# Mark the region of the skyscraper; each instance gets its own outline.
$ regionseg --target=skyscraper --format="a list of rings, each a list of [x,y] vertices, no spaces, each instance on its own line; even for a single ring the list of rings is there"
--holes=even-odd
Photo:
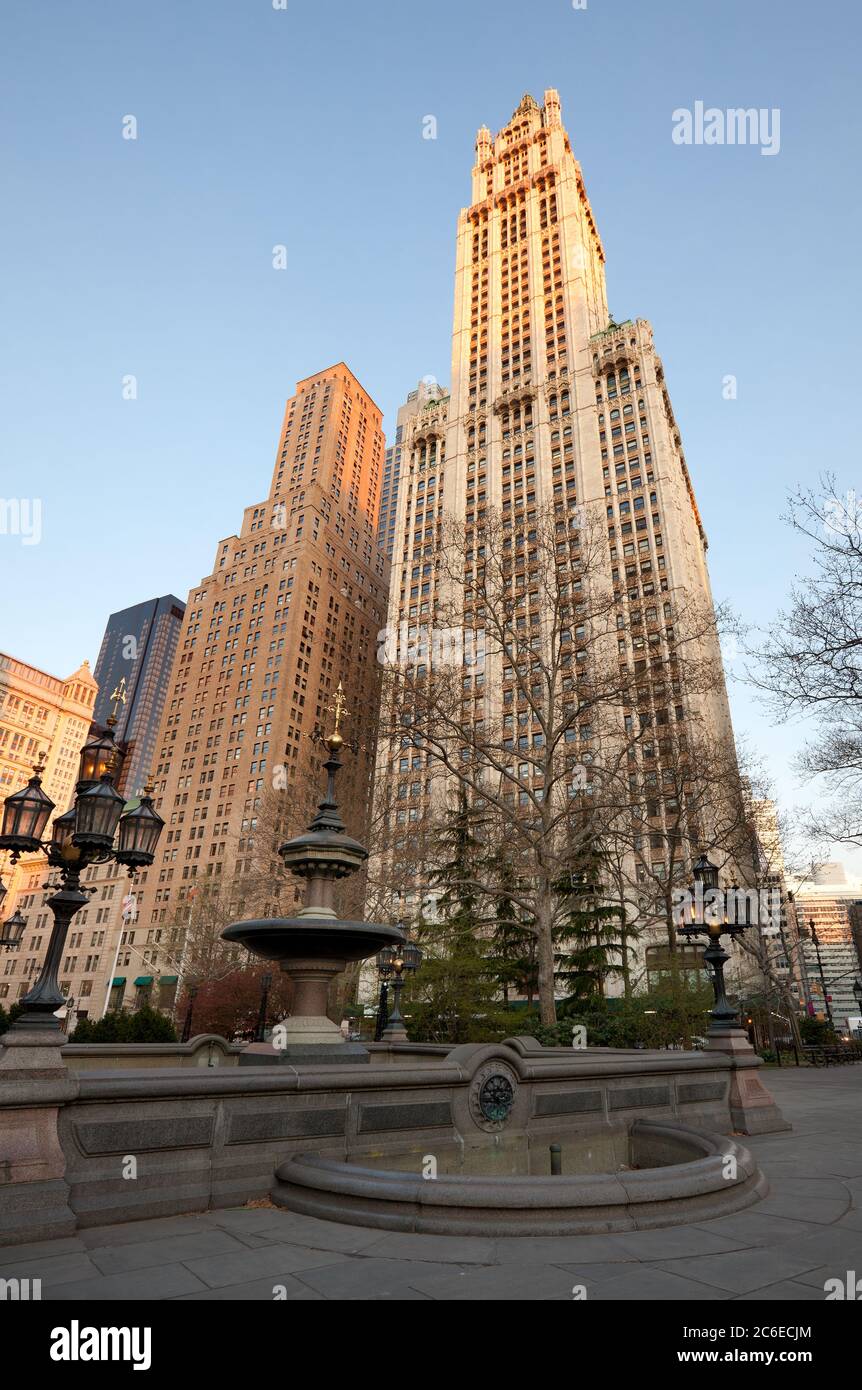
[[[602,561],[597,583],[609,597],[606,646],[634,693],[624,729],[658,730],[647,748],[632,743],[627,781],[643,795],[639,863],[658,885],[672,874],[665,857],[677,833],[669,828],[670,797],[651,790],[662,786],[661,752],[695,712],[700,725],[733,760],[729,710],[715,634],[705,631],[700,649],[718,669],[712,689],[686,687],[676,647],[678,609],[696,599],[712,615],[705,535],[651,326],[644,318],[614,322],[607,309],[604,252],[582,174],[561,119],[558,92],[547,90],[541,107],[528,95],[496,137],[484,126],[477,134],[471,205],[458,218],[450,395],[404,422],[387,631],[413,635],[441,611],[441,532],[447,527],[465,537],[463,629],[474,629],[481,616],[468,600],[469,581],[486,568],[484,528],[492,512],[524,570],[510,581],[521,583],[517,624],[537,636],[552,626],[573,648],[562,656],[575,672],[581,656],[576,602],[570,634],[549,620],[542,575],[523,561],[542,510],[557,530],[573,593],[577,588],[572,537],[586,514],[598,519]],[[515,764],[518,749],[532,750],[544,735],[530,713],[530,695],[497,652],[479,676],[463,671],[463,728],[510,720],[512,764],[502,772],[523,802],[538,805],[543,794],[528,763]],[[379,794],[392,798],[397,825],[423,822],[452,775],[429,775],[431,758],[406,730],[379,749]],[[558,687],[572,709],[570,734],[582,747],[596,732],[579,721],[574,679],[566,675]],[[674,673],[659,699],[657,660]]]
[[[99,688],[93,719],[103,726],[115,707],[114,693],[124,683],[125,704],[117,704],[118,720],[114,736],[127,747],[117,785],[119,790],[131,797],[137,795],[151,770],[164,701],[169,682],[185,609],[183,602],[171,594],[146,601],[112,614],[108,620],[94,672]]]
[[[133,984],[140,991],[183,972],[188,923],[204,901],[218,895],[228,912],[240,909],[245,881],[255,864],[257,832],[273,837],[259,825],[271,790],[287,791],[287,801],[297,806],[310,789],[319,800],[318,748],[311,737],[332,717],[329,710],[341,681],[349,712],[345,735],[359,746],[345,755],[342,798],[357,829],[368,806],[380,674],[375,641],[384,619],[389,569],[376,540],[384,445],[381,411],[343,362],[302,380],[286,406],[269,495],[245,509],[240,533],[218,542],[213,570],[190,593],[155,754],[157,804],[166,823],[155,866],[141,873],[136,891],[137,915],[128,970],[114,976],[113,997],[128,1002]]]
[[[391,562],[396,533],[395,529],[404,433],[407,422],[416,418],[422,411],[448,396],[448,392],[429,376],[420,380],[415,390],[411,391],[397,412],[394,442],[385,452],[384,470],[381,491],[380,511],[378,527],[378,543]]]

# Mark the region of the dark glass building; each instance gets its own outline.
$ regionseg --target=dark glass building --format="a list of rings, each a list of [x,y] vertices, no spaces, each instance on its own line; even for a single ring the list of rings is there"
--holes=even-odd
[[[125,689],[125,704],[118,704],[115,737],[126,746],[126,753],[117,788],[128,797],[138,794],[153,766],[157,736],[185,611],[185,603],[171,594],[135,605],[111,615],[108,621],[94,673],[99,688],[94,711],[94,722],[103,727],[115,708],[117,690]]]

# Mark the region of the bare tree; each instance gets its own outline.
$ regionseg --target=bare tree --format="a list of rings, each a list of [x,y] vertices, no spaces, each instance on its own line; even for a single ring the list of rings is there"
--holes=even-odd
[[[475,529],[450,527],[441,536],[433,601],[429,599],[427,620],[397,635],[385,688],[381,734],[398,825],[400,800],[405,828],[442,817],[455,788],[486,813],[489,841],[505,848],[513,873],[508,895],[534,935],[541,1019],[554,1023],[555,938],[570,909],[559,887],[586,847],[606,842],[625,820],[630,831],[633,804],[641,799],[640,779],[632,786],[631,760],[648,729],[682,719],[684,698],[711,688],[717,676],[709,661],[714,615],[670,594],[661,575],[646,578],[643,608],[624,611],[622,588],[609,567],[607,530],[602,508],[572,514],[553,506],[534,510],[520,530],[503,514],[487,509]],[[470,885],[491,899],[500,888],[483,868]]]
[[[821,777],[835,801],[822,813],[810,816],[809,831],[825,841],[862,845],[862,501],[852,492],[840,493],[834,475],[824,475],[817,490],[798,490],[790,500],[787,520],[797,535],[812,543],[812,572],[792,586],[789,605],[766,630],[749,632],[746,643],[751,662],[747,675],[780,721],[809,717],[817,730],[798,758],[799,771],[810,777]]]

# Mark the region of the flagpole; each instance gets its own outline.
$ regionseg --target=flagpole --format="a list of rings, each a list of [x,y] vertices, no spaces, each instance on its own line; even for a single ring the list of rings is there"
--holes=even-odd
[[[113,963],[108,979],[105,1000],[101,1016],[103,1018],[108,1010],[112,985],[116,970],[118,958],[124,930],[128,929],[125,913],[121,911],[121,921]],[[137,901],[136,896],[131,889],[126,896],[134,899],[134,916],[131,920],[136,920],[137,914]]]

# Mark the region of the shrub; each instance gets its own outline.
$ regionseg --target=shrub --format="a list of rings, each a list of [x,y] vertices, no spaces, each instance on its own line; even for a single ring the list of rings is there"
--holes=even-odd
[[[135,1012],[110,1011],[99,1021],[80,1020],[70,1040],[77,1043],[120,1043],[177,1042],[176,1033],[170,1018],[149,1006],[145,1006]]]

